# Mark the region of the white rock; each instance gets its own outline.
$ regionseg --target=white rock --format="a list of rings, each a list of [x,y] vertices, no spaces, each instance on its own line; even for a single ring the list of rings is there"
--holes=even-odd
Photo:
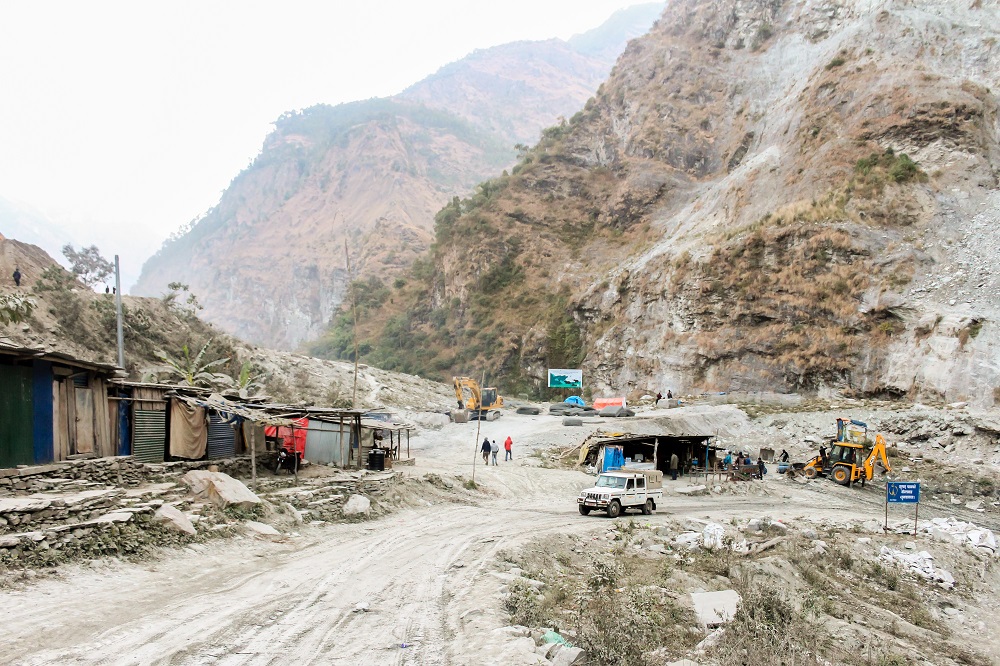
[[[246,521],[245,527],[255,533],[265,536],[276,536],[280,535],[280,532],[270,525],[256,521]]]
[[[723,590],[725,591],[694,593],[690,594],[693,607],[700,623],[707,627],[712,627],[727,623],[734,617],[738,605],[741,599],[739,593],[734,590]]]
[[[208,500],[221,507],[234,506],[248,509],[258,504],[262,501],[240,481],[224,473],[204,470],[191,470],[182,477],[182,481],[189,487],[194,495],[200,499]]]
[[[343,515],[347,516],[360,514],[367,515],[370,511],[371,503],[369,499],[361,495],[352,495],[342,509]]]
[[[702,545],[705,549],[712,550],[722,549],[723,545],[723,541],[725,534],[725,530],[723,526],[716,523],[710,523],[703,529],[702,540]]]
[[[164,504],[154,513],[153,520],[162,523],[167,527],[174,530],[192,535],[196,535],[196,529],[188,517],[174,506],[168,504]]]
[[[556,666],[574,666],[586,663],[587,658],[586,653],[582,648],[576,647],[562,646],[556,655],[552,663]]]

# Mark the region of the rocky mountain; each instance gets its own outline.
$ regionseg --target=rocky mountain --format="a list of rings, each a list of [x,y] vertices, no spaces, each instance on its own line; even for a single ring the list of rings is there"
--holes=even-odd
[[[291,349],[319,334],[338,310],[350,279],[373,278],[390,285],[433,241],[433,215],[453,197],[467,194],[476,183],[515,162],[515,144],[536,142],[540,129],[577,110],[605,77],[629,38],[645,32],[663,8],[659,3],[620,11],[607,25],[569,41],[520,42],[475,52],[392,98],[310,108],[281,116],[254,162],[234,179],[216,207],[171,239],[144,266],[134,294],[161,295],[171,281],[185,282],[204,304],[204,318],[248,341]],[[352,260],[350,277],[346,269],[345,244]]]
[[[405,284],[364,302],[362,355],[372,363],[436,376],[486,367],[508,391],[536,392],[544,385],[545,367],[582,367],[591,392],[781,390],[927,396],[989,404],[1000,401],[1000,282],[996,271],[1000,246],[1000,118],[1000,5],[995,1],[861,0],[677,0],[646,37],[632,41],[599,91],[571,120],[543,131],[543,138],[512,170],[438,212],[433,250]],[[343,317],[322,343],[334,354],[351,355],[349,328]]]

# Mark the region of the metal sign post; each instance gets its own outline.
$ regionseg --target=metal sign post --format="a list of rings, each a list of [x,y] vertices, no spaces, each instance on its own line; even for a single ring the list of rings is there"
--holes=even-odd
[[[916,537],[919,512],[920,482],[887,482],[886,491],[885,520],[884,531],[888,532],[888,507],[889,503],[915,504],[915,514],[913,535]]]

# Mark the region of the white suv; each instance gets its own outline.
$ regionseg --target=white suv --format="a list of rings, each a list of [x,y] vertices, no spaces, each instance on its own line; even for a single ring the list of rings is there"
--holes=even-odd
[[[656,508],[657,504],[662,498],[662,472],[654,470],[616,470],[600,474],[594,487],[583,490],[577,498],[579,512],[583,515],[588,515],[593,510],[604,510],[613,519],[629,508],[641,509],[643,514],[651,514]]]

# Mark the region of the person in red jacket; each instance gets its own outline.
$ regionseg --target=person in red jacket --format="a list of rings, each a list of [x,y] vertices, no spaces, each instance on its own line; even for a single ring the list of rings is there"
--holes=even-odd
[[[505,452],[505,461],[512,460],[512,439],[509,435],[504,442]]]

